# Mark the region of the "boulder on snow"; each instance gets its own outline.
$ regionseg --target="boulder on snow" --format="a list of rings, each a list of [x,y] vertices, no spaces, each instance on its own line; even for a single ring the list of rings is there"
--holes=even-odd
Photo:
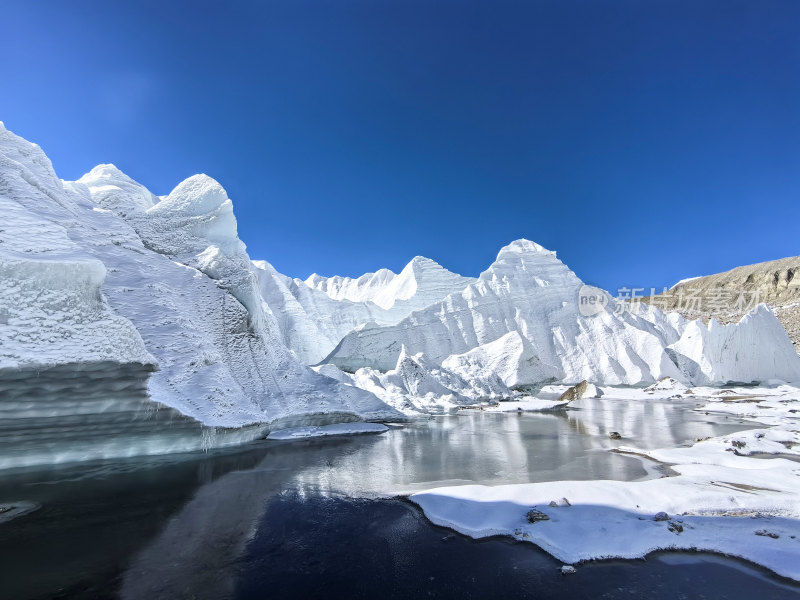
[[[579,383],[569,388],[560,396],[558,400],[561,401],[572,402],[570,401],[578,400],[582,398],[586,392],[589,386],[588,382],[584,380]]]
[[[530,509],[526,514],[526,518],[529,523],[534,523],[542,521],[546,521],[550,519],[546,514],[541,511],[537,509]]]

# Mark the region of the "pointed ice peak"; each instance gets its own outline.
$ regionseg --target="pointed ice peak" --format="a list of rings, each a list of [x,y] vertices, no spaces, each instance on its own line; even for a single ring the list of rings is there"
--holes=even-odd
[[[399,275],[399,277],[405,277],[422,275],[426,272],[439,271],[447,271],[440,264],[433,260],[422,256],[415,256],[403,269]]]
[[[502,248],[498,254],[496,261],[480,275],[479,280],[510,289],[509,285],[527,293],[533,289],[551,287],[565,293],[566,289],[581,285],[580,279],[562,262],[557,257],[556,252],[547,249],[527,239],[519,239]]]
[[[146,188],[123,172],[113,164],[99,164],[81,177],[76,182],[87,186],[93,200],[102,207],[124,217],[128,215],[150,209],[158,199]]]
[[[408,264],[407,266],[423,267],[433,267],[444,268],[435,261],[426,257],[417,255]]]
[[[511,255],[540,254],[556,256],[556,252],[548,250],[542,246],[529,240],[523,238],[514,241],[502,248],[498,254],[497,261],[501,260],[501,258]]]
[[[226,203],[231,203],[225,190],[216,180],[205,174],[196,174],[183,181],[165,198],[153,207],[149,212],[156,213],[168,212],[180,214],[184,216],[198,216],[214,212]]]
[[[408,353],[405,344],[401,344],[401,348],[396,365],[396,368],[399,369],[401,365],[408,357]]]
[[[116,179],[120,178],[128,180],[133,180],[113,164],[109,163],[99,164],[94,167],[87,173],[86,173],[77,181],[83,183],[88,180],[95,181],[99,179]]]

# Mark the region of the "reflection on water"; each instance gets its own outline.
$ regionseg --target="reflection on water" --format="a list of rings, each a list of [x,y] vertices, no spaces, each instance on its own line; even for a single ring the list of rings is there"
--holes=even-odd
[[[238,563],[256,534],[268,505],[277,498],[372,497],[404,493],[437,485],[470,482],[493,484],[560,479],[637,479],[647,474],[639,460],[603,451],[615,444],[606,436],[610,430],[622,432],[625,445],[664,446],[747,427],[724,416],[707,416],[686,410],[693,405],[654,401],[631,403],[602,399],[580,401],[579,410],[545,414],[499,414],[476,411],[412,423],[380,435],[286,443],[260,442],[238,452],[108,462],[42,472],[20,472],[0,476],[0,501],[31,500],[42,504],[40,511],[2,525],[0,540],[0,571],[4,598],[48,597],[61,588],[68,597],[98,597],[120,589],[124,598],[188,597],[225,598],[237,590]]]

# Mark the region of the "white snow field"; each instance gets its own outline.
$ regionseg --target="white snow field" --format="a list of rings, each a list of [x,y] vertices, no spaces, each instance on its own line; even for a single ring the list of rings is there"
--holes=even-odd
[[[569,565],[595,559],[643,557],[656,550],[689,550],[710,551],[751,561],[800,582],[800,463],[785,457],[796,457],[800,451],[800,388],[783,385],[771,388],[697,388],[680,394],[707,400],[695,409],[702,412],[717,411],[740,415],[774,425],[695,442],[692,446],[651,450],[620,445],[614,451],[640,456],[669,468],[671,476],[632,482],[614,481],[562,481],[496,486],[467,485],[431,489],[411,496],[431,521],[476,538],[502,534],[535,544]],[[628,402],[645,401],[649,394],[664,397],[670,390],[636,391],[628,389]],[[616,397],[622,389],[607,392]]]

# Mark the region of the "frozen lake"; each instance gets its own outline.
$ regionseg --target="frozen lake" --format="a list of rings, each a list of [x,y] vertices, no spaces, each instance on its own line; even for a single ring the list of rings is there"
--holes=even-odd
[[[606,451],[618,444],[648,448],[672,446],[751,427],[737,418],[693,412],[693,401],[627,401],[596,399],[579,401],[573,410],[550,413],[493,413],[471,410],[394,427],[384,434],[287,442],[261,441],[236,450],[100,462],[45,470],[11,471],[0,474],[0,502],[28,501],[40,504],[40,509],[0,525],[0,595],[4,598],[205,598],[412,597],[422,595],[453,598],[501,596],[548,598],[625,597],[741,597],[749,592],[767,598],[797,597],[800,589],[740,562],[699,554],[657,555],[646,561],[594,563],[580,568],[578,574],[564,578],[556,570],[561,564],[533,546],[502,539],[474,541],[429,524],[414,505],[392,497],[441,485],[471,482],[493,484],[572,479],[634,480],[658,475],[646,461]],[[621,443],[608,438],[610,430],[623,434]]]

